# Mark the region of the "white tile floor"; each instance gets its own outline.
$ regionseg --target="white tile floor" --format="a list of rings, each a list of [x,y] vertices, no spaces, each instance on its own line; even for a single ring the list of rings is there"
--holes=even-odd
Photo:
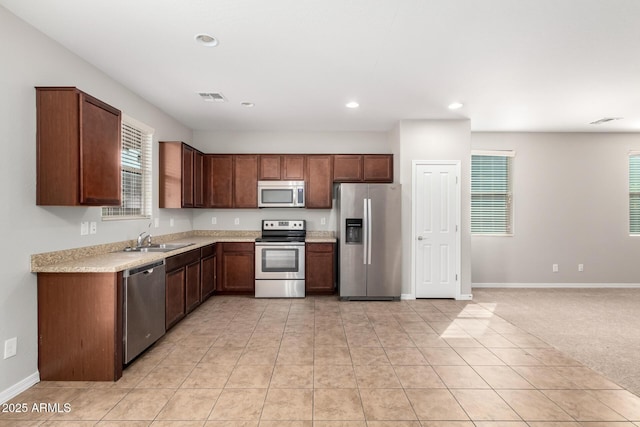
[[[122,379],[114,383],[42,382],[13,399],[11,404],[25,404],[27,412],[0,412],[0,426],[254,426],[381,427],[398,426],[508,427],[530,426],[640,426],[640,398],[550,347],[545,343],[472,302],[445,300],[425,300],[394,302],[340,302],[336,297],[309,297],[299,300],[258,300],[246,297],[213,297],[191,314],[126,370]],[[46,411],[33,411],[33,404],[50,404]]]

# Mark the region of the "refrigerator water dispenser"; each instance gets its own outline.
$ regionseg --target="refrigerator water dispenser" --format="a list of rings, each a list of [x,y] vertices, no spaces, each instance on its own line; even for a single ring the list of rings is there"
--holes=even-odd
[[[363,240],[363,218],[346,218],[345,221],[346,233],[345,244],[362,244]]]

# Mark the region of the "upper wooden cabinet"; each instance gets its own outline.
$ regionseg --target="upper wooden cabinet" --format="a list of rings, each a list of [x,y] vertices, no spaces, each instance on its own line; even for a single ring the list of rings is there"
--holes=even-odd
[[[62,205],[119,206],[121,202],[121,112],[113,107],[73,87],[36,87],[37,120],[37,187],[36,204],[41,205]]]
[[[203,181],[204,159],[203,154],[183,142],[177,141],[159,141],[159,208],[181,208],[204,207],[204,185]]]
[[[238,208],[258,208],[257,186],[258,176],[258,155],[234,155],[234,161],[233,184],[234,188],[233,193],[233,207]]]
[[[205,155],[204,174],[206,207],[213,208],[257,208],[258,155]]]
[[[368,182],[389,183],[393,182],[393,155],[382,154],[349,155],[337,154],[334,157],[334,167],[333,178],[334,182]]]
[[[332,155],[307,155],[306,174],[306,208],[314,208],[331,209],[332,205],[332,188],[333,184],[332,179],[333,174],[332,169]]]
[[[285,180],[289,181],[305,179],[305,155],[259,155],[259,180]]]

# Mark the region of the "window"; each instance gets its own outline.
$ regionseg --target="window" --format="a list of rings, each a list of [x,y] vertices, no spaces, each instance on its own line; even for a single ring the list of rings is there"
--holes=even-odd
[[[150,218],[151,214],[152,175],[151,170],[151,151],[153,130],[142,124],[126,116],[123,116],[121,132],[122,136],[121,169],[122,203],[120,207],[102,207],[102,219],[123,219]]]
[[[629,228],[630,234],[636,234],[640,235],[640,152],[632,152],[629,156]]]
[[[512,164],[515,153],[511,151],[478,151],[472,152],[471,169],[471,232],[475,234],[508,235],[513,234],[513,205],[512,182]]]

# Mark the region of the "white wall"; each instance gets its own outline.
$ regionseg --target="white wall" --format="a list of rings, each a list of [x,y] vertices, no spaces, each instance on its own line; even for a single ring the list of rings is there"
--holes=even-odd
[[[411,232],[412,220],[412,160],[461,160],[461,290],[461,294],[471,294],[471,252],[470,229],[470,161],[471,146],[470,139],[470,122],[466,120],[402,120],[397,129],[392,132],[393,146],[400,151],[400,181],[403,187],[402,222],[403,250],[403,294],[414,294],[413,285],[411,281],[411,255],[414,239]]]
[[[16,17],[0,6],[0,55],[2,62],[0,69],[0,135],[3,154],[0,158],[0,178],[3,202],[0,206],[0,233],[2,240],[0,247],[0,264],[3,277],[0,283],[0,350],[7,338],[18,337],[17,356],[4,360],[0,359],[0,401],[16,384],[37,372],[37,316],[36,275],[30,273],[30,254],[131,239],[147,227],[149,221],[122,221],[100,222],[100,208],[66,207],[40,207],[35,205],[36,125],[35,86],[74,86],[120,109],[128,115],[154,128],[154,167],[157,165],[157,140],[164,139],[191,141],[192,135],[190,130]],[[161,226],[152,232],[159,234],[192,229],[192,216],[190,211],[169,210],[159,211],[157,207],[157,167],[154,182],[154,216],[159,217]],[[97,235],[80,236],[80,221],[98,221]],[[175,225],[172,229],[168,225],[170,216],[175,218]]]
[[[513,169],[514,201],[514,237],[472,236],[473,284],[539,284],[596,283],[611,284],[640,283],[640,237],[630,237],[628,231],[628,151],[640,149],[640,134],[568,133],[472,133],[472,149],[516,150]],[[553,273],[551,267],[554,263],[559,265],[559,273]],[[584,272],[578,272],[578,264],[584,264]]]
[[[301,153],[310,154],[329,153],[333,154],[364,153],[391,153],[388,137],[386,132],[252,132],[194,131],[193,146],[206,153]],[[260,230],[262,219],[306,219],[308,230],[321,231],[336,231],[336,209],[205,209],[194,211],[194,228],[199,229],[236,230]],[[217,224],[211,224],[214,216]],[[234,225],[237,217],[240,224]],[[324,217],[326,224],[320,224]]]

